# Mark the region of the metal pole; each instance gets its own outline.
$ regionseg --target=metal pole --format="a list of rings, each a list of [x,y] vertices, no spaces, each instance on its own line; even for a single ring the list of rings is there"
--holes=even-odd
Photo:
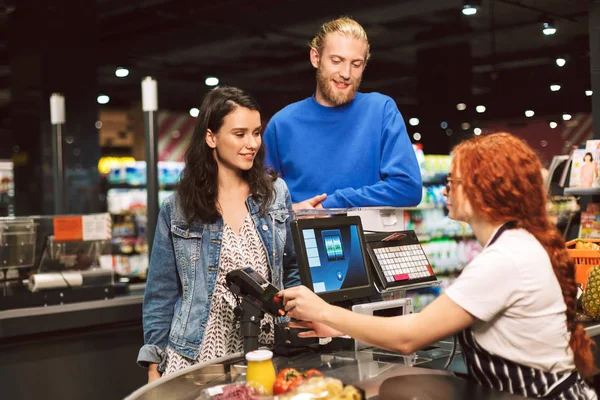
[[[589,4],[589,24],[590,52],[590,65],[591,79],[592,101],[593,139],[600,139],[600,0],[592,0]]]
[[[50,111],[52,130],[53,176],[54,206],[54,214],[58,215],[66,213],[66,206],[64,165],[62,139],[63,133],[63,128],[65,121],[65,101],[64,96],[55,93],[50,96]]]
[[[149,256],[151,253],[156,227],[159,209],[158,204],[158,169],[157,164],[158,160],[157,123],[157,112],[158,108],[157,99],[157,81],[147,76],[142,82],[142,105],[144,113],[145,130],[146,156],[147,182],[146,186],[147,192],[147,237]]]

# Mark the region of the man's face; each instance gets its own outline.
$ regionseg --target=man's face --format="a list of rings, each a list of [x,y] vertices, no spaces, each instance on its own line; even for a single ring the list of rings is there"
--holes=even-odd
[[[330,107],[343,105],[353,100],[359,87],[366,64],[367,42],[364,40],[351,38],[337,33],[330,33],[325,37],[324,46],[320,55],[316,50],[311,49],[311,63],[317,70],[317,89],[316,98],[319,103]]]

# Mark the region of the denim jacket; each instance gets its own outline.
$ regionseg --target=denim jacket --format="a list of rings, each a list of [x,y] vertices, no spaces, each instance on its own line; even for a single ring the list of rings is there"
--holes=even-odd
[[[144,346],[139,350],[138,365],[145,366],[151,363],[159,363],[159,371],[164,371],[166,364],[166,346],[170,346],[180,354],[190,359],[197,359],[207,324],[218,270],[223,224],[222,217],[213,223],[200,223],[188,224],[174,194],[165,200],[159,213],[148,273],[143,305]],[[272,283],[279,288],[300,285],[300,280],[290,230],[290,216],[285,213],[273,213],[282,210],[291,210],[291,198],[285,182],[279,178],[275,183],[275,197],[264,216],[259,214],[259,205],[250,195],[245,202],[264,246],[271,271]]]

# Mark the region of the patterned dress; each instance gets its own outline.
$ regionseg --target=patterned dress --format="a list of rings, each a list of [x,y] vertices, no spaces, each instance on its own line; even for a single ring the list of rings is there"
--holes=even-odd
[[[238,236],[228,225],[224,223],[218,273],[209,316],[198,358],[194,360],[184,357],[174,351],[171,347],[167,346],[167,360],[164,376],[197,363],[234,353],[243,351],[243,343],[240,331],[240,323],[236,320],[233,310],[237,304],[235,297],[225,286],[225,277],[227,273],[233,270],[249,267],[264,277],[267,281],[272,281],[265,250],[252,219],[249,214],[245,219]],[[266,315],[261,322],[261,329],[266,323],[271,327],[265,332],[262,328],[259,337],[259,345],[270,345],[274,343],[273,317]]]

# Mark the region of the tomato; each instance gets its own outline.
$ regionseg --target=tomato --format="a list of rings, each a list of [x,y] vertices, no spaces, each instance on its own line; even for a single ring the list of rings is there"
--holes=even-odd
[[[304,379],[300,372],[293,368],[287,368],[280,371],[277,376],[274,384],[273,391],[274,395],[282,394],[292,389],[291,384],[295,382],[294,387],[300,382],[296,382]]]
[[[323,374],[319,371],[315,369],[310,369],[303,374],[306,379],[310,379],[312,377],[319,376],[323,376]]]

